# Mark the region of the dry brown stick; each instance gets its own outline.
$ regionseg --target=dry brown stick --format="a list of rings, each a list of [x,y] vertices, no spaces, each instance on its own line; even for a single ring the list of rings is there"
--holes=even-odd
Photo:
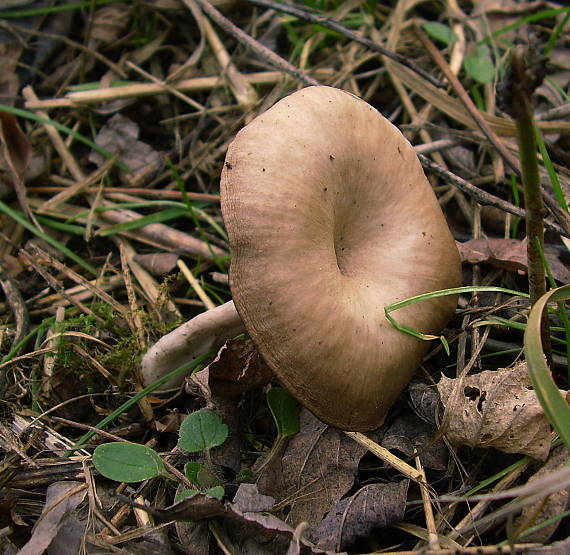
[[[253,38],[231,22],[216,9],[206,0],[194,0],[208,16],[213,21],[225,31],[245,46],[251,49],[257,55],[261,57],[272,66],[290,75],[297,80],[307,85],[319,85],[318,81],[299,69]]]
[[[139,99],[143,97],[154,96],[165,93],[164,85],[153,83],[138,83],[120,86],[105,87],[89,90],[68,92],[63,98],[53,98],[41,100],[26,100],[25,107],[34,110],[58,108],[67,108],[108,102],[114,100],[133,98]],[[183,92],[192,92],[205,91],[224,86],[224,81],[217,75],[204,77],[198,77],[176,81],[168,82],[169,85]],[[250,84],[257,85],[272,85],[278,82],[283,76],[283,71],[262,71],[243,74]],[[311,72],[324,79],[334,78],[335,72],[330,68],[321,68]]]
[[[340,24],[336,21],[293,5],[276,2],[269,0],[247,0],[252,4],[264,7],[285,13],[309,22],[317,24],[330,29],[341,34],[351,40],[368,48],[373,51],[388,57],[398,63],[410,69],[420,75],[438,88],[444,88],[445,84],[435,78],[426,71],[412,63],[409,59],[402,55],[383,47],[382,45],[359,34],[354,32]]]
[[[437,175],[452,185],[453,185],[468,195],[480,204],[484,204],[488,206],[492,206],[521,218],[525,218],[525,211],[521,208],[496,196],[486,192],[451,172],[438,165],[422,154],[417,154],[420,161],[425,169]],[[545,226],[565,236],[569,236],[567,232],[557,223],[545,219]]]
[[[45,120],[42,124],[47,135],[51,141],[55,149],[61,157],[64,164],[70,173],[77,182],[81,182],[85,181],[85,176],[78,163],[69,150],[55,126],[50,124],[51,119],[48,113],[43,111],[38,111],[38,114]],[[38,101],[38,98],[31,86],[27,86],[22,91],[24,98],[28,101]]]
[[[220,196],[216,194],[187,192],[183,193],[181,191],[124,187],[111,187],[103,190],[103,196],[114,193],[130,194],[144,197],[164,199],[170,199],[183,200],[186,196],[189,200],[213,202],[220,203]],[[51,194],[69,190],[68,186],[36,186],[27,188],[28,193]],[[91,186],[86,188],[83,192],[95,194],[99,188]],[[76,182],[57,177],[62,182],[69,182],[71,187]],[[46,205],[42,205],[37,211],[41,211]]]
[[[497,150],[515,173],[520,177],[521,173],[519,165],[515,157],[508,150],[500,140],[479,111],[460,82],[458,78],[454,75],[446,61],[440,52],[431,41],[427,35],[420,27],[416,25],[415,30],[422,43],[445,76],[468,111],[483,133]]]
[[[107,160],[84,180],[77,182],[71,181],[69,187],[62,188],[61,192],[51,197],[42,205],[36,209],[37,213],[41,214],[43,211],[57,208],[61,203],[66,202],[73,198],[75,196],[89,189],[91,185],[105,176],[116,162],[116,158],[114,157]]]
[[[428,544],[430,549],[435,550],[440,549],[439,536],[438,538],[437,528],[433,512],[432,501],[430,495],[429,488],[424,468],[423,468],[419,455],[415,457],[416,467],[421,474],[421,481],[419,482],[422,501],[426,523],[426,528],[428,532]]]
[[[525,218],[525,210],[514,205],[496,196],[482,190],[458,176],[436,164],[424,155],[419,154],[418,157],[425,169],[439,176],[449,183],[457,187],[479,203],[485,205],[493,206],[514,215]],[[565,236],[570,236],[566,230],[556,222],[545,220],[545,226]]]

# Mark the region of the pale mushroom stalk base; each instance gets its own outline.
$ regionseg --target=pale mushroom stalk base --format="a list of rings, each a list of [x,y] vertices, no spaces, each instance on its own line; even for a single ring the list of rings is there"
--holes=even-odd
[[[198,315],[163,337],[149,349],[143,358],[141,371],[143,383],[147,386],[174,370],[215,348],[221,346],[225,341],[246,331],[232,300],[222,305]],[[180,376],[165,383],[159,390],[171,389],[179,386],[185,376]]]

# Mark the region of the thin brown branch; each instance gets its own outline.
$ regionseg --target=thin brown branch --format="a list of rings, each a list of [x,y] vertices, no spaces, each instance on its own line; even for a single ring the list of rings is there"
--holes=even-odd
[[[459,80],[454,74],[442,55],[422,29],[416,25],[415,30],[418,36],[432,58],[446,77],[456,93],[482,132],[496,149],[516,175],[521,176],[521,171],[518,162],[514,156],[504,145],[497,136],[475,105]]]
[[[288,14],[311,23],[317,24],[339,33],[352,41],[362,45],[373,51],[385,56],[406,67],[418,74],[438,88],[444,88],[445,84],[423,69],[412,62],[404,56],[384,47],[380,44],[348,29],[334,20],[324,16],[291,4],[285,4],[268,0],[248,0],[249,3],[266,8]]]
[[[262,58],[275,68],[290,75],[295,79],[307,85],[319,85],[318,81],[293,65],[259,42],[246,33],[230,21],[206,0],[194,0],[212,21],[233,37],[239,42],[253,51],[254,53]],[[188,0],[183,0],[186,4]]]

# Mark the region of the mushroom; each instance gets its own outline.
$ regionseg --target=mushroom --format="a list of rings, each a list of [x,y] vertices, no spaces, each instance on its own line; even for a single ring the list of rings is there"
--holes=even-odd
[[[325,422],[345,430],[364,431],[377,428],[418,367],[429,346],[424,341],[395,330],[384,316],[384,306],[419,294],[460,285],[459,254],[438,203],[411,145],[395,126],[357,96],[328,86],[307,87],[284,98],[241,130],[228,149],[221,177],[222,210],[231,249],[230,287],[239,318],[225,305],[217,309],[232,321],[231,332],[236,334],[239,320],[278,379],[298,401]],[[399,322],[430,334],[439,334],[455,310],[457,298],[449,295],[409,306],[398,311]],[[166,351],[154,356],[150,350],[143,362],[143,376],[147,383]]]

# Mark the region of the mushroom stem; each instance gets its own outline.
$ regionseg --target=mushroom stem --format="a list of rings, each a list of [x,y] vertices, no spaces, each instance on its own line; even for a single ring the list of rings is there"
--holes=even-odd
[[[143,384],[147,386],[179,367],[197,358],[212,349],[221,345],[227,340],[245,331],[244,325],[235,308],[233,301],[230,301],[213,309],[200,314],[180,326],[164,336],[147,351],[142,360],[141,372]],[[160,390],[168,389],[179,386],[183,379],[183,375],[166,382]]]

